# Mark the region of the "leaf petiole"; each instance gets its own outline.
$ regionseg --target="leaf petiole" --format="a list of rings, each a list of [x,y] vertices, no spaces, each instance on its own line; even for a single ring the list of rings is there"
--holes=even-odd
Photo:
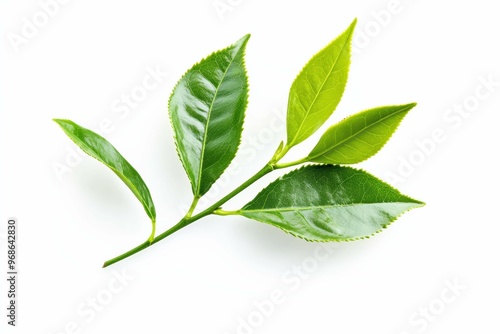
[[[274,165],[275,169],[279,169],[291,167],[305,163],[309,161],[307,157],[304,157],[304,158],[294,161],[286,163],[277,163]]]
[[[217,209],[215,210],[214,210],[213,214],[222,216],[237,215],[240,213],[237,211],[228,211],[221,209]]]
[[[156,222],[153,218],[152,223],[152,232],[148,240],[150,244],[153,242],[155,236],[156,228]]]
[[[188,211],[185,216],[185,218],[187,218],[191,217],[195,209],[200,198],[200,196],[195,196],[193,199],[192,203]]]

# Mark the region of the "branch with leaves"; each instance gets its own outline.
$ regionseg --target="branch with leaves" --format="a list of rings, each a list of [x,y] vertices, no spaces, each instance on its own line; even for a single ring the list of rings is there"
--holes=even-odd
[[[117,150],[103,137],[68,120],[55,119],[67,135],[86,153],[106,165],[127,185],[143,206],[152,223],[152,231],[147,241],[125,253],[105,262],[104,267],[122,260],[156,243],[175,232],[208,215],[239,215],[275,226],[294,236],[313,242],[350,241],[368,237],[382,230],[403,213],[425,204],[407,196],[365,171],[344,166],[361,162],[376,154],[387,142],[405,116],[416,104],[379,107],[357,113],[330,127],[307,156],[294,162],[281,162],[291,148],[303,142],[319,129],[332,114],[341,100],[347,81],[351,57],[350,46],[356,20],[344,32],[310,59],[295,79],[290,89],[287,113],[287,140],[282,141],[269,162],[252,177],[205,210],[195,214],[197,204],[235,158],[239,146],[248,99],[248,82],[244,58],[249,35],[245,36],[234,44],[205,58],[188,70],[175,86],[169,101],[169,114],[174,131],[177,152],[190,181],[193,194],[192,205],[184,217],[172,228],[155,237],[156,211],[148,188],[139,174]],[[270,184],[239,210],[229,211],[222,208],[224,204],[263,176],[273,171],[299,165],[303,166],[279,178]]]

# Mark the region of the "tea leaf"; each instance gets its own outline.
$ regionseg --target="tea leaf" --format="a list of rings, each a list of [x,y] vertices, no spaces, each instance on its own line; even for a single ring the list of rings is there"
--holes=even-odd
[[[379,151],[391,137],[404,117],[416,104],[415,103],[405,105],[380,107],[358,113],[347,118],[331,127],[326,131],[312,151],[308,155],[308,161],[332,164],[354,164],[368,159]]]
[[[350,44],[356,22],[356,19],[343,33],[310,59],[293,82],[289,94],[287,117],[287,147],[291,147],[305,140],[317,130],[332,114],[341,100],[347,81],[350,63]]]
[[[206,193],[229,165],[235,156],[239,145],[243,126],[244,114],[247,105],[248,93],[248,81],[244,64],[244,50],[250,35],[246,35],[232,46],[216,52],[204,59],[187,71],[177,84],[172,93],[169,103],[169,112],[175,134],[175,140],[179,156],[190,180],[193,193],[197,198]]]
[[[311,241],[347,241],[371,236],[386,227],[400,215],[410,209],[422,206],[423,203],[403,195],[395,189],[366,172],[348,167],[328,165],[309,165],[282,176],[268,186],[236,213],[275,226],[295,236]]]
[[[116,150],[114,146],[101,136],[88,129],[84,128],[69,120],[59,119],[53,119],[59,125],[72,141],[76,144],[86,153],[99,161],[108,167],[126,184],[143,206],[147,214],[153,222],[153,235],[156,216],[156,211],[149,190],[141,177],[138,173],[120,153]]]

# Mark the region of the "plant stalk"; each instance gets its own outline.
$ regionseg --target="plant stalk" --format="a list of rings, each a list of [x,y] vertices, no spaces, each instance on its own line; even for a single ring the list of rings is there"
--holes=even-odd
[[[192,203],[187,213],[186,212],[185,218],[187,218],[191,217],[195,209],[200,198],[199,196],[195,196],[193,199]]]
[[[107,267],[124,259],[143,250],[192,223],[204,217],[213,213],[225,203],[258,180],[275,169],[274,164],[268,163],[258,172],[231,192],[208,208],[193,216],[189,216],[194,210],[197,200],[195,199],[192,206],[185,217],[180,220],[176,225],[154,238],[152,241],[148,241],[118,256],[105,262],[103,268]]]
[[[276,168],[274,169],[280,169],[295,166],[309,161],[308,158],[309,157],[304,157],[304,158],[294,161],[286,163],[276,163],[274,167]]]

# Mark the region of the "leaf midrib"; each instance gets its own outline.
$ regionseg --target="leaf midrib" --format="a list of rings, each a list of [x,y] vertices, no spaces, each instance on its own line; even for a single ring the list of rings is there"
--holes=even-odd
[[[294,137],[291,142],[291,144],[295,143],[295,141],[303,126],[306,118],[308,117],[313,105],[315,104],[320,93],[322,91],[325,84],[327,80],[332,74],[333,70],[337,64],[338,60],[343,52],[347,43],[348,43],[352,34],[353,30],[351,30],[344,43],[339,54],[336,58],[333,65],[330,70],[326,78],[322,83],[320,88],[315,96],[306,113]]]
[[[333,150],[340,145],[341,145],[347,141],[351,140],[354,137],[358,135],[358,134],[367,130],[381,122],[402,112],[407,111],[407,108],[403,108],[391,114],[384,117],[354,133],[349,136],[348,137],[327,149],[320,151],[320,153],[313,156],[308,155],[308,158],[313,159],[318,157],[328,152]]]
[[[316,209],[336,208],[339,207],[346,207],[362,205],[371,205],[394,204],[413,204],[420,205],[420,203],[413,202],[409,201],[410,202],[387,202],[365,203],[342,204],[324,205],[308,207],[288,207],[280,208],[258,209],[253,209],[251,210],[243,209],[239,211],[243,213],[246,212],[271,212],[280,211],[284,212],[297,211],[304,211]]]
[[[198,196],[200,192],[202,173],[203,162],[205,150],[208,131],[208,127],[210,122],[211,112],[212,112],[214,103],[217,97],[218,92],[224,80],[229,69],[233,63],[239,53],[241,49],[239,49],[231,60],[226,69],[216,89],[214,96],[210,105],[209,110],[207,114],[207,121],[205,125],[204,132],[204,138],[203,138],[201,154],[198,173],[198,179],[196,193]]]

